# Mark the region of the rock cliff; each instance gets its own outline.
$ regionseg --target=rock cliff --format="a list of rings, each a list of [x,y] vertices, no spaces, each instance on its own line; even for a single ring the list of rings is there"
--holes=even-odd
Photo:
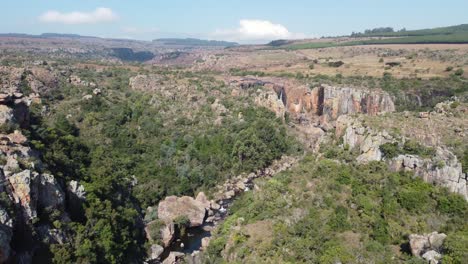
[[[53,175],[44,172],[40,156],[29,145],[29,141],[18,128],[29,129],[29,105],[34,102],[35,95],[25,96],[13,86],[3,87],[0,93],[0,157],[2,161],[0,165],[0,192],[4,195],[0,204],[0,263],[14,259],[22,259],[26,264],[30,261],[40,243],[65,243],[67,239],[67,234],[50,223],[43,221],[36,223],[41,214],[54,211],[59,213],[55,216],[61,223],[70,221],[67,211],[65,188],[57,180]],[[46,89],[39,85],[54,83],[53,79],[40,81],[31,77],[25,77],[30,79],[30,83],[36,83],[32,90]],[[19,247],[11,245],[12,240],[25,242]],[[3,85],[16,85],[15,82],[2,82]],[[36,72],[37,76],[41,72]]]
[[[343,144],[351,149],[358,149],[358,154],[357,161],[361,163],[366,163],[372,161],[379,161],[384,160],[389,164],[391,169],[395,171],[405,170],[414,172],[416,176],[420,177],[427,182],[446,187],[451,191],[461,195],[468,201],[468,194],[467,175],[463,173],[461,164],[452,152],[442,146],[437,147],[434,156],[424,158],[416,155],[402,154],[390,159],[384,159],[381,151],[380,146],[388,142],[402,144],[408,139],[404,138],[397,138],[391,135],[386,131],[378,131],[366,126],[357,118],[352,118],[348,116],[341,116],[336,123],[336,136],[343,138]]]
[[[282,112],[286,111],[294,117],[298,119],[309,119],[313,117],[320,117],[322,123],[335,120],[341,115],[357,113],[362,113],[372,115],[380,113],[396,111],[392,98],[388,93],[378,90],[371,90],[362,88],[340,87],[331,86],[323,84],[317,87],[311,89],[306,85],[288,79],[274,78],[249,78],[231,79],[229,82],[232,86],[238,87],[242,90],[250,89],[253,87],[263,87],[266,91],[257,95],[255,102],[259,105],[264,106],[270,109],[280,116]],[[283,102],[284,110],[277,104]],[[276,97],[272,94],[276,92]]]

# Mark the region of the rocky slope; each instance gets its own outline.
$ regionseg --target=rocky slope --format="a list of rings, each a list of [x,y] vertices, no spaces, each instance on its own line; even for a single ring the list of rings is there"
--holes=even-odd
[[[44,171],[39,153],[32,150],[27,139],[19,128],[29,129],[29,106],[38,100],[37,94],[32,94],[28,96],[23,95],[17,88],[22,80],[26,80],[26,84],[34,91],[42,91],[46,85],[52,85],[56,82],[43,76],[42,81],[35,77],[40,75],[42,71],[36,70],[34,75],[31,71],[25,78],[16,76],[12,70],[10,77],[2,80],[2,89],[0,95],[0,157],[1,161],[0,170],[0,193],[2,194],[0,204],[0,262],[9,261],[24,263],[30,263],[35,253],[40,247],[40,242],[51,244],[56,243],[64,243],[68,239],[66,234],[57,223],[69,222],[67,199],[77,193],[83,198],[83,187],[76,182],[71,182],[70,189],[60,184],[54,176]],[[39,219],[53,212],[55,213],[54,219],[55,223]]]
[[[422,157],[418,155],[402,153],[395,157],[389,158],[385,158],[381,150],[381,146],[386,143],[395,143],[401,145],[405,143],[409,138],[399,138],[391,135],[385,130],[381,131],[375,130],[370,127],[365,125],[359,118],[353,118],[349,116],[341,116],[336,123],[336,135],[343,138],[343,145],[353,149],[358,149],[359,155],[356,160],[361,163],[367,163],[373,161],[378,161],[385,160],[395,172],[402,170],[414,172],[416,176],[420,177],[427,182],[446,187],[453,192],[458,193],[468,200],[468,189],[467,176],[462,170],[462,166],[455,155],[443,145],[436,147],[434,154],[429,157]]]

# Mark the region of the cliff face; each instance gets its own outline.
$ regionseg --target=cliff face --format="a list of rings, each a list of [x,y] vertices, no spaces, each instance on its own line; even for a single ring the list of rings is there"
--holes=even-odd
[[[323,121],[336,120],[339,116],[347,114],[360,113],[375,115],[381,112],[391,112],[395,111],[395,106],[390,96],[386,93],[382,91],[372,91],[365,89],[361,89],[345,87],[337,87],[325,85],[311,89],[302,87],[302,90],[307,89],[301,94],[295,91],[290,91],[293,89],[285,89],[288,96],[288,103],[287,108],[290,112],[295,114],[306,113],[310,113],[321,117]]]
[[[287,112],[297,119],[301,119],[319,116],[323,123],[335,120],[341,115],[357,113],[362,113],[372,115],[380,113],[396,111],[392,98],[388,93],[378,90],[373,90],[345,87],[336,87],[327,85],[323,85],[311,89],[305,85],[290,80],[275,78],[242,78],[244,79],[231,80],[230,84],[238,87],[243,90],[250,89],[254,87],[263,87],[267,93],[276,92],[276,97],[269,96],[267,104],[263,98],[259,98],[255,100],[257,104],[267,107],[276,113],[281,113],[278,109],[278,102],[282,102]],[[261,94],[260,96],[266,97]]]

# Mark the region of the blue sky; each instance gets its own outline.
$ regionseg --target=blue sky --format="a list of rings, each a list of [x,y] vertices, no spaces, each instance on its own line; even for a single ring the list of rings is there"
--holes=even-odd
[[[208,0],[172,0],[168,1],[148,0],[135,1],[123,0],[4,0],[1,5],[0,33],[23,33],[38,34],[46,32],[69,33],[108,37],[144,39],[148,40],[161,37],[196,37],[214,39],[224,39],[245,42],[260,42],[280,38],[292,38],[319,37],[325,35],[340,35],[380,26],[391,26],[397,29],[404,27],[408,29],[415,29],[468,23],[468,0],[462,0],[337,0],[318,1],[292,0],[283,1],[269,0],[238,0],[234,1]]]

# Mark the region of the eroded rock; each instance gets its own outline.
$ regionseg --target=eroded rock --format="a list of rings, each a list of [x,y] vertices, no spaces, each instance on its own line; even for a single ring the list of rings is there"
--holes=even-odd
[[[169,196],[159,203],[158,208],[158,218],[162,220],[166,223],[173,222],[177,217],[185,216],[189,219],[191,227],[201,226],[204,220],[206,212],[206,204],[199,201],[191,197],[186,196],[180,197],[173,196]]]

